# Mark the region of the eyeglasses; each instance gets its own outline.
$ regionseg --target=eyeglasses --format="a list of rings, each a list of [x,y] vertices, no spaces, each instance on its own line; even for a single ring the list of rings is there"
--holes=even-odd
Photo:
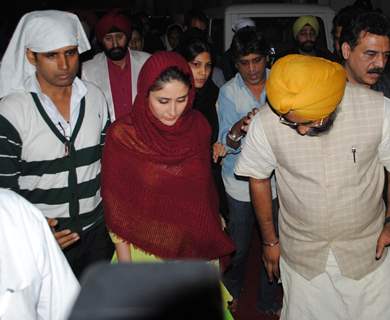
[[[324,121],[324,118],[322,118],[319,122],[315,121],[301,122],[302,123],[294,122],[290,121],[283,117],[283,115],[280,115],[279,120],[279,122],[290,127],[295,129],[301,126],[313,127],[313,128],[322,126]]]
[[[68,156],[70,154],[71,146],[70,136],[67,133],[65,129],[62,125],[61,122],[58,122],[58,126],[60,127],[62,132],[61,132],[65,139],[64,145],[65,147],[65,156]]]

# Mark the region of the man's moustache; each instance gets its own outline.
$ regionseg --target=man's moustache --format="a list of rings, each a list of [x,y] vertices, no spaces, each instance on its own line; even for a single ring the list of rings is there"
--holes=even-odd
[[[116,53],[121,53],[125,50],[122,48],[114,48],[112,49],[108,52],[113,53],[115,54]]]
[[[314,48],[315,44],[314,42],[310,41],[306,41],[299,47],[303,50],[308,50],[306,49],[312,50]]]
[[[380,75],[384,73],[384,69],[382,68],[371,68],[373,69],[369,69],[367,72],[367,73],[372,74],[378,74]]]

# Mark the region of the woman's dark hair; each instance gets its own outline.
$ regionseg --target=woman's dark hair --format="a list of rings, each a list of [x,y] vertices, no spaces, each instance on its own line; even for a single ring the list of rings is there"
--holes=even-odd
[[[176,31],[180,34],[184,33],[183,32],[183,28],[178,24],[172,24],[167,27],[166,32],[167,35],[175,31]]]
[[[203,11],[196,9],[192,9],[187,12],[186,13],[184,19],[185,17],[185,26],[190,29],[192,20],[198,20],[202,22],[208,27],[209,21],[208,17],[206,15]]]
[[[136,24],[132,23],[131,28],[131,32],[136,31],[139,33],[142,38],[144,37],[144,33],[142,25],[138,24]]]
[[[269,55],[270,51],[270,47],[269,45],[261,33],[257,31],[255,27],[245,27],[238,30],[234,35],[230,48],[234,63],[237,63],[241,57],[251,54],[259,54],[263,56]]]
[[[187,62],[194,60],[197,55],[204,52],[208,52],[213,60],[213,54],[211,44],[207,40],[205,33],[196,28],[192,28],[185,32],[178,46],[175,51],[183,56]]]
[[[367,32],[376,35],[382,36],[386,36],[390,38],[390,21],[388,17],[381,13],[377,12],[366,12],[359,14],[348,24],[343,27],[341,32],[340,41],[340,46],[345,42],[349,44],[352,49],[355,48],[358,43],[361,32]]]
[[[176,80],[181,82],[190,88],[191,88],[191,75],[184,72],[177,67],[175,65],[164,70],[154,82],[152,86],[149,88],[149,92],[161,90],[164,86],[167,83],[173,80]]]

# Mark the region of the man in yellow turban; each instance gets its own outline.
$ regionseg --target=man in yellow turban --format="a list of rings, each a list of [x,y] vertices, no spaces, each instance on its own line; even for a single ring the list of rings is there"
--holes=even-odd
[[[307,134],[312,135],[321,132],[330,127],[335,115],[334,111],[341,100],[343,96],[346,82],[346,74],[343,68],[340,64],[321,58],[312,57],[300,55],[288,55],[282,59],[278,60],[273,67],[269,80],[266,84],[267,97],[270,104],[280,116],[283,123],[296,128],[299,133],[303,135]],[[297,125],[302,123],[307,125]]]
[[[326,43],[322,48],[319,42],[320,25],[318,19],[314,16],[302,16],[296,19],[292,27],[293,38],[294,42],[294,46],[280,53],[278,53],[276,59],[278,59],[288,54],[299,54],[315,56],[322,57],[334,61],[336,60],[335,56],[328,50],[326,48]]]
[[[275,62],[266,83],[268,103],[252,118],[247,135],[234,171],[237,176],[249,177],[250,193],[262,234],[263,244],[263,259],[270,280],[281,277],[284,293],[281,319],[320,320],[362,319],[390,320],[388,298],[390,291],[390,278],[388,274],[390,262],[386,246],[390,244],[390,213],[382,198],[385,176],[390,168],[390,101],[381,94],[363,86],[346,82],[346,74],[341,66],[326,59],[301,55],[289,55]],[[279,203],[279,238],[276,233],[272,213],[271,188],[270,177],[275,174]]]

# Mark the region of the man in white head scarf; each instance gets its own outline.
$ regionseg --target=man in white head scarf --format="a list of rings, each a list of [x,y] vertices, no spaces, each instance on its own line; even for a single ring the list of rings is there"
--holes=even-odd
[[[232,28],[233,32],[235,33],[239,30],[245,27],[256,27],[255,21],[250,18],[240,18],[233,23]]]
[[[103,222],[103,213],[100,194],[100,157],[106,129],[110,123],[106,101],[101,91],[92,84],[81,81],[77,76],[79,65],[79,53],[89,50],[90,46],[82,26],[77,16],[67,12],[49,10],[31,12],[24,15],[19,22],[4,55],[0,69],[0,160],[0,186],[16,191],[38,207],[45,215],[76,276],[80,275],[84,268],[95,261],[110,258],[113,250]]]

